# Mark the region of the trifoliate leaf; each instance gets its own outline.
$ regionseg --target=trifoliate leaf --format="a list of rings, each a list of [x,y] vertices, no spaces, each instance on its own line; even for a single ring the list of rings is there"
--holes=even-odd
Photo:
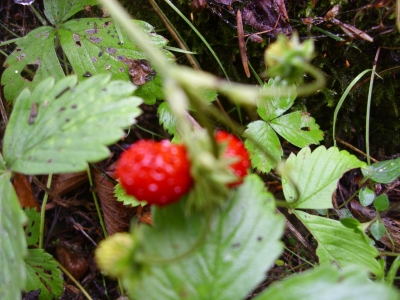
[[[132,258],[140,264],[131,263],[131,273],[121,277],[124,283],[133,299],[228,299],[232,300],[245,298],[265,277],[268,270],[279,256],[282,250],[282,245],[280,241],[284,224],[283,219],[274,213],[274,202],[272,194],[265,192],[263,182],[255,175],[249,175],[240,187],[231,193],[231,197],[223,208],[218,208],[208,216],[204,214],[188,214],[182,201],[171,205],[159,208],[153,207],[153,227],[141,226],[137,236],[142,238],[138,241],[140,247]]]
[[[335,146],[328,149],[321,145],[312,152],[309,147],[303,148],[297,155],[291,154],[284,164],[279,168],[282,175],[282,184],[285,198],[289,203],[292,208],[323,209],[332,208],[332,195],[337,185],[337,183],[344,173],[352,169],[365,166],[365,163],[359,160],[354,156],[345,151],[340,151]]]
[[[34,245],[38,242],[40,233],[40,213],[36,211],[36,208],[31,208],[27,207],[24,211],[28,219],[28,221],[25,228],[25,234],[28,246]]]
[[[290,113],[275,119],[270,122],[271,127],[280,135],[287,140],[287,141],[300,148],[302,148],[311,144],[319,144],[319,141],[323,140],[323,132],[319,130],[319,126],[315,123],[315,119],[309,116],[309,114],[296,111],[297,112]]]
[[[380,183],[390,183],[396,179],[400,176],[400,157],[390,160],[378,162],[361,169],[363,176],[369,178],[374,181]]]
[[[48,0],[44,0],[44,12],[48,20],[54,25],[59,24],[64,21],[65,21],[78,12],[86,8],[86,6],[98,4],[96,0],[60,0],[56,1]]]
[[[369,205],[374,201],[375,197],[375,192],[368,188],[364,188],[360,190],[359,195],[359,200],[361,205],[365,207]]]
[[[265,121],[270,121],[280,116],[290,108],[293,104],[296,97],[295,93],[290,93],[286,96],[265,97],[258,100],[257,105],[257,111],[260,117]],[[263,88],[268,89],[272,89],[275,87],[290,86],[284,81],[280,81],[277,79],[271,79],[264,86]],[[290,92],[290,89],[287,90]]]
[[[26,87],[33,88],[44,79],[51,76],[57,80],[65,76],[56,53],[54,44],[55,36],[54,28],[47,26],[43,26],[32,31],[22,38],[18,39],[15,50],[8,56],[4,64],[6,68],[1,78],[1,84],[4,85],[4,93],[6,100],[10,101],[15,100],[20,92]]]
[[[341,270],[334,266],[330,265],[324,265],[300,274],[293,275],[281,281],[274,283],[253,299],[256,300],[267,300],[274,299],[297,300],[373,300],[377,299],[384,300],[392,300],[399,299],[400,295],[394,288],[381,282],[373,282],[369,279],[368,274],[365,270],[357,268],[347,268]]]
[[[123,202],[124,205],[130,205],[134,207],[135,206],[142,205],[144,206],[148,202],[144,201],[139,201],[134,197],[126,194],[125,190],[124,189],[120,183],[116,184],[114,190],[114,195],[117,199],[118,201]]]
[[[141,102],[140,98],[130,96],[134,90],[134,86],[128,82],[118,81],[110,81],[110,76],[103,74],[94,76],[78,84],[76,76],[67,76],[55,84],[53,77],[46,79],[31,93],[26,89],[22,91],[16,102],[5,133],[3,149],[4,153],[4,158],[11,170],[26,174],[69,173],[86,170],[88,162],[93,162],[101,160],[109,156],[109,149],[105,146],[114,143],[124,135],[123,129],[134,123],[136,118],[140,113],[138,106]]]
[[[248,127],[244,133],[245,138],[246,136],[245,146],[248,151],[250,155],[252,166],[262,172],[267,173],[273,168],[277,165],[280,160],[283,153],[278,136],[276,134],[269,124],[263,121],[256,121],[249,124]]]
[[[10,181],[11,172],[6,171],[4,159],[0,156],[0,245],[0,264],[1,268],[0,283],[0,299],[20,299],[21,290],[25,288],[26,276],[25,267],[23,258],[26,253],[26,241],[23,229],[23,225],[26,220],[26,217],[19,204],[18,197]]]
[[[294,213],[303,223],[318,242],[317,253],[321,264],[328,264],[335,263],[341,267],[354,266],[364,267],[376,275],[381,276],[384,272],[376,259],[378,252],[376,248],[370,244],[365,235],[361,230],[348,228],[338,221],[305,213],[301,211],[295,210]]]
[[[145,104],[154,104],[157,99],[164,99],[163,93],[161,87],[161,80],[157,74],[156,70],[151,66],[151,61],[147,61],[145,53],[140,50],[137,45],[124,35],[124,43],[121,45],[113,20],[109,18],[100,19],[96,18],[82,19],[72,20],[62,24],[58,32],[61,45],[69,60],[75,73],[79,76],[79,80],[83,80],[87,76],[102,73],[112,74],[112,79],[132,80],[139,88],[135,94],[145,99]],[[148,38],[149,42],[161,49],[167,45],[167,40],[154,32],[154,28],[146,22],[135,20],[134,23]],[[173,56],[169,51],[162,50],[167,60],[171,60]]]
[[[27,257],[25,260],[26,265],[27,281],[27,291],[36,290],[40,287],[41,291],[39,299],[58,299],[62,295],[63,289],[63,283],[62,274],[58,267],[56,262],[53,260],[51,255],[47,253],[42,249],[30,249]]]

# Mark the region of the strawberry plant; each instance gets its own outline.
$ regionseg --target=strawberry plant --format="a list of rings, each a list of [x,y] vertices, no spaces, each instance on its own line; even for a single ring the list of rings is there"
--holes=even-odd
[[[131,299],[244,299],[266,279],[284,251],[285,219],[283,209],[307,229],[315,245],[318,263],[309,270],[276,282],[259,292],[255,299],[398,299],[399,293],[391,286],[400,263],[397,258],[389,268],[366,230],[370,225],[372,235],[378,241],[383,231],[379,217],[366,226],[355,219],[343,218],[332,204],[332,197],[343,174],[350,170],[361,169],[365,179],[375,183],[389,183],[399,176],[398,159],[369,165],[348,152],[335,147],[309,146],[322,140],[323,134],[316,122],[307,112],[288,112],[297,96],[306,96],[325,86],[324,74],[310,64],[313,54],[312,40],[301,43],[295,34],[289,39],[282,36],[266,50],[267,73],[275,77],[261,87],[230,82],[209,74],[173,64],[173,55],[165,49],[167,40],[155,34],[151,25],[132,19],[119,4],[110,0],[98,1],[113,17],[69,19],[87,5],[95,5],[96,1],[44,0],[44,13],[50,25],[37,28],[16,42],[16,49],[7,59],[2,79],[5,96],[13,107],[5,132],[0,160],[0,239],[1,255],[0,298],[5,299],[21,299],[21,291],[40,291],[39,299],[59,298],[63,290],[62,272],[69,274],[44,248],[45,211],[53,174],[87,171],[90,176],[92,163],[111,158],[109,146],[124,138],[141,113],[140,104],[154,105],[156,99],[165,100],[159,107],[160,122],[173,137],[175,143],[141,139],[120,154],[115,175],[120,180],[114,192],[123,204],[151,204],[151,225],[131,226],[131,231],[108,236],[104,227],[104,238],[95,250],[95,261],[103,274],[119,280],[121,292],[125,290]],[[221,117],[220,121],[236,134],[215,130],[214,125],[202,113],[218,117],[209,102],[217,94],[222,94],[236,105],[256,107],[260,120],[250,122],[245,129]],[[48,175],[40,214],[32,209],[22,210],[11,179],[15,172],[30,175]],[[269,173],[273,168],[282,182],[282,196],[277,196],[268,191],[260,173]],[[384,211],[388,204],[384,195],[376,197],[366,188],[359,197],[365,205],[373,203],[377,211]],[[301,150],[288,154],[286,161],[278,134]],[[31,77],[21,77],[28,66],[35,69]],[[57,57],[57,46],[66,54],[64,60]],[[314,213],[328,210],[333,212],[330,217]],[[114,184],[113,176],[101,174]],[[307,83],[302,79],[305,73],[311,78]],[[94,195],[96,210],[101,210]],[[251,173],[250,164],[257,171]],[[82,288],[87,298],[92,297]],[[100,213],[99,222],[104,226]]]

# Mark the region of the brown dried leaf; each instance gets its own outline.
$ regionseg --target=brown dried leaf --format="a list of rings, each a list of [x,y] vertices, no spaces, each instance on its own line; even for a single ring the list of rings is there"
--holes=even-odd
[[[98,196],[101,203],[106,229],[109,235],[111,235],[117,232],[123,232],[128,230],[130,223],[132,217],[136,211],[136,208],[128,207],[125,206],[114,197],[114,183],[109,180],[106,176],[95,170],[94,175],[94,180]],[[114,177],[113,171],[115,167],[113,164],[107,170],[106,174],[112,178]]]
[[[88,181],[87,171],[83,171],[85,172],[74,173],[55,175],[53,175],[53,178],[51,188],[52,189],[54,193],[58,194],[60,196],[64,195]]]
[[[247,4],[243,9],[242,16],[244,23],[251,26],[260,32],[265,32],[275,37],[279,33],[290,34],[292,31],[284,2],[283,0],[250,0]]]
[[[32,188],[31,184],[27,176],[19,173],[15,173],[14,179],[13,181],[13,185],[18,196],[20,203],[23,208],[27,207],[32,208],[37,208],[38,211],[40,211],[40,207],[36,200],[35,199]]]
[[[58,245],[56,249],[56,255],[58,260],[71,274],[75,279],[80,280],[85,274],[89,268],[89,264],[88,259],[79,253],[70,251],[70,250],[60,245]]]

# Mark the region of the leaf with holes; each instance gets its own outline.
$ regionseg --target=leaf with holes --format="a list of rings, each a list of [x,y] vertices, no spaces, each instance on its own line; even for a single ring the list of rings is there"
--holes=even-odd
[[[25,260],[25,265],[27,276],[27,291],[36,290],[40,287],[41,291],[39,299],[58,299],[62,295],[63,289],[63,284],[62,273],[58,268],[57,263],[53,260],[51,255],[47,253],[42,249],[29,249],[28,255]]]
[[[279,168],[282,175],[282,184],[285,198],[292,208],[321,209],[332,208],[332,195],[337,186],[337,183],[344,173],[352,169],[367,165],[346,151],[340,151],[335,146],[328,149],[321,145],[312,152],[309,147],[303,148],[297,155],[291,154],[284,164]]]
[[[339,221],[308,214],[301,211],[295,210],[294,213],[308,229],[313,236],[318,241],[317,254],[321,264],[328,264],[335,263],[341,267],[356,266],[367,268],[371,272],[379,276],[383,276],[383,269],[376,259],[379,253],[375,247],[370,244],[364,232],[358,229],[354,229],[346,227]]]
[[[4,65],[6,67],[1,78],[1,84],[4,85],[4,94],[6,99],[10,101],[15,100],[19,93],[26,87],[33,88],[44,79],[51,76],[57,80],[64,77],[64,73],[62,69],[56,53],[54,44],[55,36],[54,28],[47,26],[42,26],[30,32],[24,37],[19,39],[16,43],[16,48],[7,58]]]
[[[283,151],[278,137],[272,128],[269,124],[263,121],[259,120],[249,124],[248,127],[244,133],[245,138],[246,136],[245,147],[249,152],[251,160],[252,166],[262,172],[267,173],[278,164],[283,154]]]
[[[336,267],[328,264],[300,274],[293,275],[284,280],[275,282],[253,299],[258,300],[283,299],[288,300],[346,300],[350,299],[355,300],[390,300],[399,299],[400,295],[396,289],[387,285],[382,282],[374,282],[370,280],[366,271],[359,268],[346,268],[342,271]]]
[[[30,246],[35,244],[38,242],[40,233],[40,213],[36,211],[36,208],[30,208],[28,207],[24,210],[27,217],[28,217],[28,221],[26,226],[25,229],[25,234],[27,242],[27,245]]]
[[[59,42],[74,72],[80,81],[99,73],[111,74],[112,79],[121,79],[127,81],[133,81],[138,87],[136,95],[143,98],[147,104],[154,104],[157,99],[164,99],[161,80],[156,71],[152,67],[150,61],[146,60],[146,56],[126,35],[122,34],[125,43],[120,43],[116,26],[111,18],[88,18],[67,21],[54,27],[44,26],[32,31],[16,42],[17,47],[4,63],[5,69],[0,82],[4,87],[5,98],[10,101],[15,100],[21,90],[28,86],[32,90],[45,78],[51,76],[58,80],[65,76],[55,50],[58,46],[55,41]],[[174,60],[173,54],[164,49],[168,42],[164,37],[157,35],[151,25],[143,21],[133,20],[134,24],[148,36],[149,41],[161,50],[167,60]],[[59,7],[58,1],[48,1],[48,8],[49,14],[54,15],[60,9],[64,11],[58,16],[64,20],[71,15],[64,9],[72,4],[75,10],[80,9],[83,5],[75,0],[62,0],[63,8]],[[212,93],[208,93],[211,98]]]
[[[139,49],[128,37],[124,35],[124,43],[120,44],[118,35],[113,20],[108,18],[101,19],[94,18],[71,20],[61,25],[58,34],[63,49],[76,74],[78,74],[81,81],[85,76],[89,76],[100,73],[107,73],[112,75],[112,79],[132,80],[139,87],[135,94],[145,99],[146,104],[154,104],[157,99],[164,99],[161,87],[161,80],[156,71],[151,67],[151,62],[146,60],[146,54]],[[166,45],[168,40],[154,33],[154,28],[146,22],[134,20],[135,25],[147,36],[149,41],[162,50]],[[170,52],[163,50],[166,59],[172,60],[173,56]]]
[[[5,161],[11,170],[26,174],[40,174],[78,172],[87,169],[87,162],[95,162],[108,157],[110,152],[106,146],[112,144],[125,135],[122,129],[133,124],[140,113],[138,106],[142,102],[140,98],[130,96],[135,88],[131,83],[120,81],[110,81],[110,76],[104,74],[95,76],[77,84],[77,76],[68,76],[55,83],[53,78],[48,78],[38,85],[32,93],[26,89],[21,93],[16,102],[5,133],[3,149]]]
[[[44,0],[44,12],[47,18],[53,25],[57,25],[68,19],[78,12],[82,10],[87,6],[92,5],[97,5],[98,0],[59,0],[55,1],[49,0]]]
[[[26,241],[23,228],[26,218],[20,206],[17,195],[10,181],[11,173],[7,171],[3,158],[0,155],[0,244],[0,264],[1,268],[0,283],[0,299],[20,299],[21,290],[25,288],[26,275],[23,258],[26,253]]]
[[[203,214],[187,214],[184,201],[160,208],[153,207],[153,227],[143,226],[139,228],[140,245],[136,258],[143,258],[144,268],[138,269],[131,263],[135,275],[122,278],[133,299],[244,299],[265,277],[268,270],[279,256],[282,250],[280,239],[283,232],[284,222],[282,218],[275,214],[273,195],[264,190],[264,184],[257,175],[248,175],[243,184],[231,193],[231,197],[223,208],[219,208],[208,218]],[[184,253],[188,254],[179,259],[175,259]],[[165,263],[158,263],[161,259]]]
[[[300,148],[307,146],[311,144],[318,144],[323,138],[323,132],[319,130],[319,126],[315,123],[315,119],[308,114],[297,111],[296,112],[290,113],[273,120],[270,123],[271,126],[275,131],[289,142],[296,146]]]

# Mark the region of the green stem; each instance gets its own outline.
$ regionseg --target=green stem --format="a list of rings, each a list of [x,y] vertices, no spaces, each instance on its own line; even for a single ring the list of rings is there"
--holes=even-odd
[[[375,72],[378,58],[379,58],[380,48],[381,47],[379,47],[376,53],[375,59],[373,65],[370,82],[368,94],[367,104],[366,119],[366,129],[365,138],[366,148],[367,160],[367,164],[370,165],[370,150],[369,143],[370,137],[369,133],[370,127],[370,112],[372,95],[373,85],[375,76]]]
[[[67,275],[74,284],[78,287],[88,300],[92,300],[92,298],[79,282],[75,279],[71,273],[59,262],[53,257],[52,259],[57,263],[59,268]]]
[[[30,5],[30,9],[31,8],[33,12],[42,24],[44,26],[48,25],[47,24],[46,20],[43,18],[42,17],[34,7],[33,5]]]
[[[87,169],[87,172],[91,189],[92,193],[98,216],[103,232],[104,236],[107,237],[108,235],[102,215],[100,208],[99,202],[98,201],[97,196],[94,190],[93,180],[91,174],[89,166]]]
[[[209,50],[219,65],[225,76],[228,81],[229,81],[229,78],[222,64],[214,50],[212,48],[203,36],[191,22],[182,14],[176,6],[174,6],[170,0],[165,0],[166,3],[183,19],[191,28],[198,36]]]
[[[39,248],[42,249],[43,249],[44,231],[45,216],[46,206],[49,194],[46,191],[45,193],[41,208],[40,230],[39,241]],[[48,175],[47,184],[47,188],[50,188],[51,186],[52,178],[52,174],[50,174]]]
[[[315,264],[314,264],[302,257],[296,253],[290,250],[289,248],[285,247],[286,252],[287,251],[301,260],[313,267],[315,267]]]
[[[18,38],[16,39],[22,38],[20,37],[15,33],[2,24],[0,24],[1,27],[12,35],[16,37]],[[1,42],[0,45],[2,44]]]
[[[3,46],[16,42],[22,38],[20,37],[18,38],[17,38],[1,42],[0,45],[0,47]]]
[[[178,44],[180,48],[188,52],[184,52],[190,64],[194,69],[198,69],[199,70],[201,69],[199,64],[195,57],[190,53],[189,53],[188,47],[184,40],[181,36],[178,31],[169,20],[167,17],[155,1],[156,0],[148,0],[159,16],[160,18],[166,26],[168,30],[174,39]]]
[[[103,232],[104,236],[107,237],[108,235],[102,215],[98,199],[97,200],[97,196],[94,190],[93,180],[91,174],[90,169],[88,166],[87,170],[89,182],[91,188],[92,194],[96,208],[96,209],[98,216]],[[124,294],[124,289],[121,281],[118,277],[118,281],[119,289],[121,294]]]
[[[371,71],[371,69],[367,69],[362,72],[355,78],[354,78],[350,84],[346,89],[342,95],[336,107],[334,112],[333,123],[333,137],[334,145],[336,148],[336,143],[335,132],[337,117],[339,111],[345,99],[350,91],[356,83],[360,80],[363,75],[370,71]]]

